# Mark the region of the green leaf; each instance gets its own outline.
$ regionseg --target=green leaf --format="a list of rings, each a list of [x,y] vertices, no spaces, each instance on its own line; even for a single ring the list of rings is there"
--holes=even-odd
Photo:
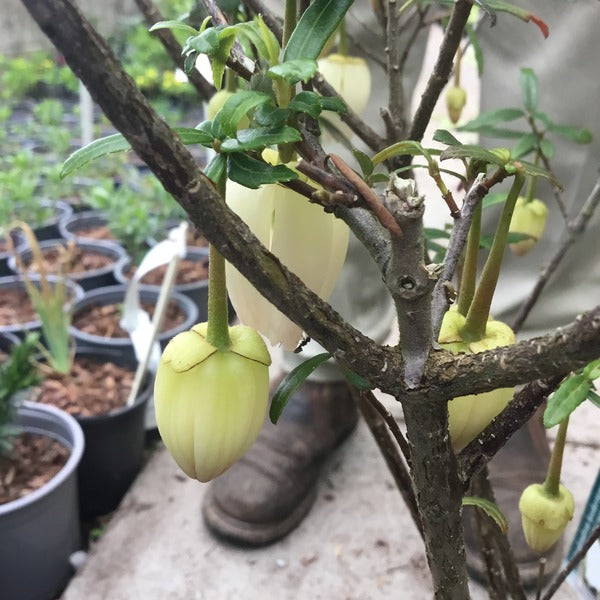
[[[211,56],[217,51],[219,44],[219,29],[212,27],[206,29],[198,35],[188,38],[182,52],[186,54],[192,50],[198,53]]]
[[[316,60],[312,59],[294,59],[283,62],[268,69],[267,73],[270,78],[277,79],[281,79],[286,81],[292,85],[300,81],[306,82],[313,77],[318,68]]]
[[[522,166],[526,174],[534,176],[542,177],[547,179],[555,186],[562,190],[562,186],[559,180],[555,176],[554,174],[548,171],[544,168],[524,160],[519,160],[519,162]]]
[[[298,59],[317,59],[328,40],[338,27],[354,0],[314,0],[303,14],[292,33],[284,50],[283,61]]]
[[[532,133],[528,133],[523,135],[517,142],[511,151],[511,158],[514,160],[518,159],[532,152],[537,146],[537,141],[538,139],[536,135]]]
[[[466,32],[470,42],[473,49],[479,77],[481,77],[483,73],[484,63],[484,56],[478,37],[474,28],[471,24],[468,24],[466,28]]]
[[[479,135],[491,138],[512,139],[518,139],[523,135],[523,131],[522,131],[500,127],[488,126],[482,126],[478,131]]]
[[[508,523],[504,515],[500,509],[496,504],[489,500],[479,497],[465,496],[462,500],[462,506],[474,506],[484,511],[498,526],[503,534],[507,534],[508,530]]]
[[[288,105],[288,108],[294,112],[305,113],[311,116],[312,118],[317,119],[321,112],[322,108],[319,95],[313,92],[307,91],[302,91],[295,96]]]
[[[598,395],[595,391],[590,388],[588,392],[587,399],[595,405],[600,408],[600,395]]]
[[[389,182],[390,175],[383,173],[373,173],[369,178],[369,183],[372,184],[385,183]]]
[[[586,398],[591,388],[591,383],[585,375],[581,374],[576,374],[567,378],[557,389],[548,400],[547,407],[544,413],[543,421],[546,428],[551,428],[560,423],[574,411]]]
[[[218,37],[218,44],[216,50],[213,52],[211,64],[213,77],[213,82],[217,90],[221,90],[223,76],[226,64],[237,35],[237,28],[234,26],[230,27],[227,27],[220,31]]]
[[[520,83],[522,91],[525,109],[531,113],[532,113],[537,109],[538,97],[537,78],[534,72],[531,68],[521,68]]]
[[[600,358],[591,362],[582,369],[582,374],[591,381],[593,381],[600,378]]]
[[[463,144],[452,134],[448,131],[443,129],[437,129],[434,133],[433,140],[444,144],[450,146],[459,146]]]
[[[227,160],[225,156],[220,154],[216,154],[208,163],[204,170],[204,174],[216,185],[220,182],[225,173],[227,166]]]
[[[267,58],[269,56],[269,52],[261,31],[256,21],[252,21],[248,22],[240,23],[236,25],[240,37],[245,37],[255,48],[258,56]]]
[[[258,125],[266,127],[273,127],[271,128],[279,127],[286,123],[291,113],[288,108],[280,108],[270,104],[263,104],[258,107],[254,113],[254,120]]]
[[[409,155],[415,156],[420,155],[425,156],[428,160],[431,160],[431,154],[428,150],[424,149],[420,143],[412,140],[407,140],[395,143],[382,150],[376,154],[371,159],[374,165],[376,165],[396,156]]]
[[[220,152],[236,152],[252,150],[261,150],[268,146],[279,144],[296,142],[301,140],[301,134],[296,130],[289,126],[285,126],[274,129],[272,128],[254,128],[241,130],[237,132],[237,138],[228,138],[223,141],[219,149]]]
[[[321,107],[323,111],[330,111],[340,113],[344,113],[348,112],[347,106],[341,98],[337,97],[330,97],[320,96],[320,101]]]
[[[425,227],[424,232],[425,238],[429,240],[436,239],[449,239],[451,235],[449,231],[442,229]]]
[[[198,35],[199,32],[194,28],[187,24],[181,21],[175,20],[170,20],[166,21],[161,21],[154,24],[149,30],[151,32],[162,29],[167,29],[174,30],[183,31],[193,36]]]
[[[348,382],[355,387],[361,390],[372,390],[375,386],[366,379],[352,371],[344,368],[344,374]]]
[[[543,138],[540,142],[540,148],[544,156],[549,159],[553,157],[555,150],[554,144],[550,140]]]
[[[253,91],[238,91],[226,101],[222,108],[216,115],[215,119],[220,125],[224,134],[229,137],[235,137],[239,123],[248,112],[260,105],[272,102],[272,98],[265,93]]]
[[[289,181],[298,178],[298,174],[284,165],[271,165],[263,161],[258,160],[240,153],[233,153],[228,155],[227,168],[227,174],[230,179],[248,188],[256,189],[265,184]]]
[[[500,204],[504,203],[507,197],[507,192],[494,192],[492,193],[488,193],[484,198],[482,204],[482,209],[486,209],[494,205]]]
[[[113,134],[96,140],[72,153],[65,161],[60,174],[60,178],[62,179],[95,160],[114,153],[131,150],[131,146],[122,134]],[[206,133],[194,128],[174,128],[174,130],[179,136],[184,144],[190,145],[195,144],[210,146],[213,138]]]
[[[477,160],[483,162],[493,164],[500,166],[504,166],[503,160],[495,154],[484,149],[479,146],[462,144],[461,146],[453,146],[449,147],[443,151],[440,157],[441,161],[452,158],[468,158]]]
[[[516,243],[532,238],[529,234],[518,232],[509,232],[507,235],[507,243],[510,244]],[[492,245],[494,234],[484,234],[486,235],[481,235],[479,244],[481,248],[490,250]]]
[[[270,29],[266,25],[261,15],[257,15],[256,19],[264,41],[267,48],[267,55],[270,66],[276,64],[278,60],[280,52],[280,46],[278,40]]]
[[[314,371],[320,365],[332,357],[329,353],[321,353],[311,358],[297,366],[285,376],[279,385],[273,396],[269,412],[269,417],[272,423],[276,424],[289,400],[294,393]]]
[[[523,110],[519,108],[504,108],[483,113],[474,119],[457,128],[458,131],[469,131],[473,132],[478,131],[483,127],[489,127],[502,122],[506,122],[515,120],[524,116],[525,114]]]
[[[362,172],[363,178],[369,177],[373,172],[374,166],[370,158],[363,152],[356,148],[351,151],[360,166]]]
[[[591,143],[593,136],[589,130],[585,129],[580,129],[565,125],[558,125],[552,124],[549,128],[552,132],[562,136],[570,140],[579,144],[587,144]]]

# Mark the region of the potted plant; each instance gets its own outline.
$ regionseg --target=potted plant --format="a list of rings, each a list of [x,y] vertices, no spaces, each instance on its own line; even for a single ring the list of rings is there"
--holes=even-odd
[[[35,338],[29,337],[23,342],[13,347],[9,358],[0,365],[0,529],[3,533],[0,548],[0,576],[3,596],[16,600],[42,600],[57,596],[72,574],[69,556],[80,548],[80,541],[76,473],[84,448],[83,432],[75,419],[57,408],[28,402],[17,404],[14,399],[16,390],[34,384],[38,377],[29,359],[37,347]]]
[[[65,285],[48,286],[44,264],[40,259],[40,251],[33,236],[30,241],[41,280],[39,288],[32,284],[26,271],[22,272],[28,294],[40,318],[45,346],[39,345],[42,358],[38,366],[44,377],[33,398],[38,402],[59,407],[73,416],[81,426],[86,440],[86,446],[79,469],[79,490],[80,510],[83,517],[91,517],[114,510],[141,467],[143,457],[145,408],[150,392],[147,380],[131,404],[126,405],[134,378],[135,363],[109,353],[75,346],[69,332],[71,313],[63,310]]]

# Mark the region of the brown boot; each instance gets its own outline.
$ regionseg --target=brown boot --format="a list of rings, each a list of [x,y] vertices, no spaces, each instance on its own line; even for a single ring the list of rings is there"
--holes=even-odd
[[[205,497],[202,509],[205,522],[214,533],[235,543],[255,546],[268,544],[282,538],[300,523],[314,503],[320,470],[327,457],[353,430],[357,422],[357,411],[346,383],[318,383],[307,381],[292,397],[276,426],[266,423],[256,442],[242,459],[212,483]]]
[[[549,577],[559,569],[563,552],[562,539],[543,555],[536,553],[529,548],[523,534],[518,504],[522,492],[530,483],[543,482],[545,478],[550,456],[548,444],[540,413],[536,415],[523,427],[515,433],[489,464],[489,477],[495,496],[496,502],[504,514],[509,524],[508,537],[519,572],[524,586],[529,587],[537,583],[539,568],[539,561],[542,556],[546,559],[545,578]],[[485,578],[485,570],[472,522],[470,510],[466,510],[464,522],[465,526],[465,543],[468,567],[473,576],[482,582]]]

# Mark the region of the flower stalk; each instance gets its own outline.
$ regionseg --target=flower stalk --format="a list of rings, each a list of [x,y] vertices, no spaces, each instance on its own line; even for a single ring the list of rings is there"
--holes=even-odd
[[[568,416],[560,423],[557,435],[551,456],[546,478],[543,484],[544,489],[549,495],[556,496],[559,494],[559,488],[563,457],[569,418]]]

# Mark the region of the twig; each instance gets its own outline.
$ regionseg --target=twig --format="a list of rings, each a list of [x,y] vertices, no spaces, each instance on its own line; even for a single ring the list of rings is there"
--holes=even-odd
[[[463,33],[472,5],[468,0],[457,0],[452,11],[446,31],[440,47],[438,57],[416,112],[410,129],[409,138],[416,141],[421,141],[431,117],[434,108],[440,95],[448,80],[452,69],[454,56],[462,38]]]
[[[420,535],[423,539],[422,526],[411,478],[403,462],[397,447],[391,437],[384,420],[369,400],[365,393],[352,388],[352,392],[361,413],[386,463],[399,491],[402,496]]]
[[[550,600],[568,576],[583,558],[591,547],[600,537],[600,524],[597,525],[581,548],[577,551],[571,559],[557,575],[547,589],[541,600]]]
[[[387,69],[389,97],[388,102],[388,113],[390,117],[388,124],[388,137],[387,141],[390,145],[405,137],[406,125],[405,119],[406,113],[403,79],[403,74],[401,60],[403,49],[399,30],[401,18],[397,5],[396,0],[388,0],[388,6],[386,36]]]
[[[546,563],[547,562],[545,557],[541,557],[539,560],[539,564],[537,581],[536,586],[536,600],[540,600],[543,586],[543,580],[545,571]]]
[[[372,392],[365,392],[364,396],[377,411],[387,424],[392,434],[396,440],[410,469],[411,466],[411,455],[408,443],[398,425],[394,417],[390,412],[376,397]]]
[[[402,230],[394,217],[384,205],[378,196],[354,170],[340,157],[334,154],[330,154],[329,158],[342,175],[354,186],[382,225],[389,231],[392,236],[397,237],[402,236]]]
[[[543,269],[530,295],[526,301],[522,306],[514,322],[512,327],[515,332],[519,331],[539,297],[544,288],[564,257],[567,251],[579,236],[584,232],[600,201],[600,176],[596,182],[591,192],[578,215],[567,225],[566,232],[566,236],[550,261]]]
[[[561,377],[555,377],[544,381],[536,381],[530,383],[517,393],[505,409],[471,442],[462,450],[458,457],[459,473],[466,491],[477,473],[486,465],[508,440],[523,424],[527,422],[544,400],[556,387],[561,382]]]
[[[184,58],[182,54],[182,48],[170,30],[166,29],[162,29],[151,32],[162,44],[173,61],[180,69],[184,70]],[[208,100],[216,91],[214,87],[201,75],[197,69],[192,69],[187,75],[190,82],[204,100]],[[164,20],[163,16],[151,0],[135,0],[137,7],[143,15],[148,25],[152,26],[156,23]]]

